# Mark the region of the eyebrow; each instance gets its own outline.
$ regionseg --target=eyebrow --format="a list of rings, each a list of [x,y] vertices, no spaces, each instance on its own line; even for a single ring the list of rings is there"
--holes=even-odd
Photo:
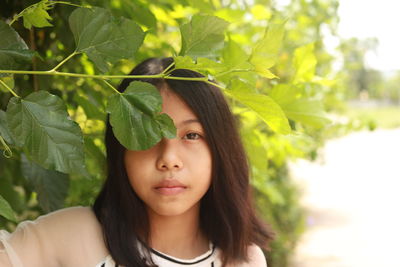
[[[197,119],[187,119],[189,120],[185,120],[183,121],[178,124],[177,125],[178,128],[182,127],[182,126],[194,123],[199,123],[200,125],[200,121]]]

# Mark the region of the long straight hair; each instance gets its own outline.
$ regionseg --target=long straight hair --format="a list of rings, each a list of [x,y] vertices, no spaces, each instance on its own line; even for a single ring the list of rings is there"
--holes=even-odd
[[[204,82],[166,79],[124,79],[118,88],[121,93],[127,88],[130,82],[137,80],[151,83],[159,89],[166,86],[183,99],[196,115],[204,129],[207,142],[212,154],[212,179],[211,186],[201,200],[200,211],[200,226],[209,240],[215,244],[222,252],[223,266],[230,262],[248,261],[247,249],[249,245],[256,244],[262,248],[268,249],[268,245],[272,238],[272,234],[267,228],[257,217],[253,206],[251,190],[249,183],[249,168],[247,158],[237,128],[236,121],[220,89]],[[107,153],[108,174],[105,183],[94,204],[93,209],[102,228],[106,245],[112,257],[117,264],[129,267],[146,266],[154,265],[150,255],[150,249],[147,245],[149,234],[149,223],[145,204],[136,194],[130,185],[124,164],[124,154],[126,150],[118,141],[112,132],[112,128],[107,117],[107,124],[105,141]],[[130,74],[135,75],[152,75],[160,73],[173,63],[173,58],[150,58],[136,66]],[[198,73],[184,69],[177,69],[172,71],[170,75],[178,77],[205,77]],[[139,243],[144,247],[144,251],[140,254]]]

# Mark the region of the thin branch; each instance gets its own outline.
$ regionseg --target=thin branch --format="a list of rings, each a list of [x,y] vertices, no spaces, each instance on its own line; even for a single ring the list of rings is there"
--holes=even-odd
[[[92,6],[87,6],[75,4],[69,2],[61,1],[52,1],[47,3],[49,4],[47,5],[63,4],[72,6],[79,7],[89,8]]]
[[[207,77],[181,77],[171,76],[163,74],[149,75],[95,75],[85,74],[73,73],[53,71],[54,70],[46,71],[32,71],[10,70],[0,70],[0,75],[1,73],[12,74],[30,74],[45,75],[62,76],[82,78],[89,78],[105,80],[111,79],[140,78],[161,78],[173,80],[199,81],[205,82],[221,89],[226,89],[216,83],[209,81]]]
[[[116,92],[119,94],[120,94],[122,93],[118,91],[115,87],[105,80],[103,79],[102,81],[105,83]]]
[[[21,12],[14,16],[12,21],[9,23],[9,27],[10,26],[15,22],[21,17],[22,17],[25,12],[30,9],[36,6],[39,3],[36,3],[32,5],[27,7],[21,11]]]
[[[36,50],[35,35],[35,28],[32,27],[29,31],[30,33],[30,45],[32,50],[34,51]],[[38,91],[39,87],[39,85],[38,80],[36,75],[33,75],[33,83],[34,91]],[[35,71],[37,68],[37,58],[35,57],[33,57],[32,62],[32,69]]]
[[[84,78],[105,79],[115,79],[136,78],[162,78],[165,76],[161,74],[151,75],[93,75],[87,74],[71,73],[67,72],[51,71],[52,70],[46,71],[33,71],[11,70],[0,70],[0,73],[11,74],[26,74],[30,75],[34,74],[41,75],[64,76],[71,77]]]
[[[190,77],[183,77],[169,76],[165,76],[163,77],[164,79],[179,80],[196,81],[201,81],[206,82],[208,81],[207,77],[192,77],[194,78]]]
[[[205,82],[216,87],[222,90],[224,90],[227,89],[222,86],[214,82],[206,80],[208,81]]]
[[[0,78],[0,84],[2,85],[16,97],[20,98],[6,83],[2,80]]]
[[[161,74],[166,74],[168,72],[169,74],[169,70],[174,66],[175,62],[173,62],[165,69],[164,70]]]
[[[80,53],[76,51],[75,51],[72,53],[58,64],[58,65],[53,68],[54,69],[49,70],[49,72],[54,72],[66,62],[74,56],[78,54]]]

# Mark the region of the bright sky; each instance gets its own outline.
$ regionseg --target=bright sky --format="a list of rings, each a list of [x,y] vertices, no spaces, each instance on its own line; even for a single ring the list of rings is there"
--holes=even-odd
[[[339,15],[341,20],[339,26],[339,35],[345,38],[355,37],[360,38],[377,37],[379,42],[377,53],[372,53],[367,55],[367,64],[371,67],[379,70],[386,71],[400,70],[400,8],[400,0],[340,0]]]

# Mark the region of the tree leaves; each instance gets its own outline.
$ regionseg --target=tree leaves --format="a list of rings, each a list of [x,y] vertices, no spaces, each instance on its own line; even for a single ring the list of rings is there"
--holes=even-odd
[[[144,33],[140,27],[133,21],[125,18],[114,18],[109,11],[101,8],[94,7],[90,9],[86,8],[79,8],[73,11],[69,19],[70,28],[73,33],[77,47],[75,52],[83,52],[87,54],[90,60],[94,62],[97,67],[100,71],[105,72],[109,70],[109,66],[121,59],[125,59],[133,57],[135,53],[142,43],[144,38]]]
[[[14,29],[4,22],[0,20],[0,69],[11,70],[17,70],[24,69],[31,61],[35,53],[34,51],[29,50],[26,44]],[[0,77],[6,75],[0,74]]]
[[[22,173],[25,178],[37,194],[39,204],[44,211],[47,212],[53,211],[64,207],[64,201],[68,191],[69,185],[69,179],[68,175],[60,172],[45,169],[38,165],[33,162],[29,161],[26,157],[22,156]]]
[[[0,215],[4,217],[9,220],[16,222],[16,219],[13,211],[11,207],[7,201],[0,195]]]
[[[291,119],[300,123],[311,126],[316,128],[320,128],[330,122],[325,113],[323,106],[321,102],[315,99],[310,99],[299,94],[299,93],[296,87],[288,84],[279,84],[274,87],[271,92],[270,95],[282,108],[287,116]]]
[[[81,131],[77,123],[69,119],[65,105],[60,98],[45,91],[38,91],[29,95],[24,99],[13,97],[10,101],[7,108],[7,116],[8,126],[18,146],[23,147],[28,157],[45,168],[66,173],[77,173],[86,174],[86,170],[84,164],[83,141]]]
[[[7,143],[13,145],[15,142],[9,129],[8,126],[6,118],[6,113],[2,110],[0,110],[0,136],[2,136]]]
[[[148,149],[160,141],[162,137],[172,138],[177,134],[172,120],[165,114],[160,114],[162,99],[157,89],[152,84],[136,81],[130,83],[124,93],[113,95],[108,100],[107,112],[110,113],[110,122],[113,128],[113,132],[120,143],[127,148],[131,150],[143,150]]]
[[[258,114],[261,119],[268,124],[273,131],[283,134],[287,134],[291,132],[291,130],[287,119],[284,113],[281,108],[273,99],[266,95],[245,92],[242,88],[235,90],[226,90],[225,93],[236,100],[243,104]]]
[[[182,43],[182,47],[179,55],[183,56],[188,55],[194,58],[201,57],[207,57],[211,58],[216,57],[218,51],[223,48],[224,40],[224,31],[227,27],[229,23],[222,19],[214,16],[204,15],[194,15],[189,23],[184,24],[180,27]]]
[[[250,57],[250,63],[253,64],[256,72],[265,77],[271,79],[277,77],[272,73],[268,69],[275,65],[282,42],[284,34],[284,23],[270,23],[263,38],[255,44],[252,53]]]
[[[52,26],[52,24],[48,21],[52,19],[46,10],[50,9],[51,2],[47,0],[43,0],[38,3],[31,6],[26,10],[23,13],[23,23],[25,28],[30,29],[31,29],[32,26],[37,27],[43,27]]]
[[[296,71],[293,79],[293,83],[304,82],[311,81],[314,76],[315,72],[315,68],[317,63],[317,60],[314,54],[314,43],[310,43],[310,44],[297,48],[294,53],[294,57],[293,64]]]

